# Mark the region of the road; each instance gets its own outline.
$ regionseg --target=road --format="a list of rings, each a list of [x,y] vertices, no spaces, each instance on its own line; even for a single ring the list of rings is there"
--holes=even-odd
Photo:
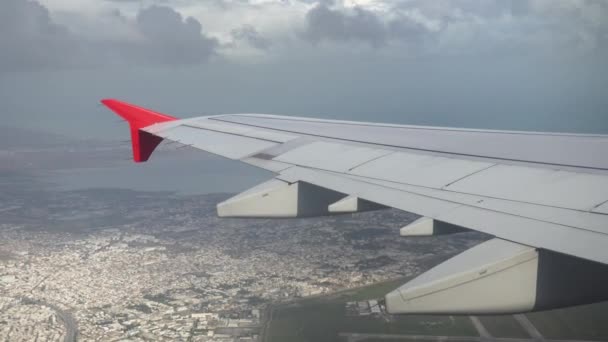
[[[469,316],[470,319],[475,328],[482,339],[484,339],[491,340],[492,336],[481,322],[478,317],[474,316]]]
[[[45,306],[55,311],[55,312],[58,317],[64,324],[65,330],[64,342],[76,342],[78,330],[77,329],[77,322],[70,313],[60,308],[56,305],[39,300],[25,297],[21,298],[21,300],[24,305],[36,305]]]
[[[541,334],[532,323],[525,315],[521,314],[515,314],[517,315],[513,315],[513,316],[519,323],[535,341],[545,341],[544,337]]]

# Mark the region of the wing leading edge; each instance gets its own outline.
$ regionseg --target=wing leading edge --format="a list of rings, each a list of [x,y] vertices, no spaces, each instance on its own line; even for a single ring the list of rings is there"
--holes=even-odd
[[[608,136],[453,129],[432,127],[388,125],[251,114],[220,115],[179,120],[116,100],[103,100],[104,104],[130,122],[135,162],[146,161],[160,140],[167,139],[278,173],[275,179],[218,204],[218,215],[225,217],[300,217],[362,211],[391,207],[419,214],[427,218],[402,236],[450,233],[472,229],[494,235],[496,239],[451,259],[387,295],[387,308],[394,313],[493,313],[520,312],[579,304],[608,299],[608,290],[598,291],[576,284],[593,283],[598,274],[608,274],[608,160],[602,152],[608,150]],[[479,291],[496,291],[495,295],[479,296]],[[565,272],[558,272],[554,265],[560,265]],[[498,287],[491,284],[510,284],[515,285]]]

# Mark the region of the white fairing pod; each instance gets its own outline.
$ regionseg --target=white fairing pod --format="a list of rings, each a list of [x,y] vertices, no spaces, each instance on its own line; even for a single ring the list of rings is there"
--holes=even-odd
[[[266,218],[292,218],[299,217],[320,216],[329,214],[327,206],[345,196],[343,194],[303,182],[289,183],[273,179],[237,195],[217,205],[218,217],[243,217]]]
[[[608,268],[604,265],[522,245],[495,238],[472,248],[448,260],[386,295],[386,306],[389,313],[400,314],[505,314],[527,312],[589,303],[608,298],[608,291],[601,286],[592,287],[588,284],[600,284],[608,278]]]
[[[422,217],[411,223],[405,226],[400,229],[400,235],[405,237],[426,236],[431,236],[451,234],[469,231],[468,229],[440,221],[435,220],[431,218],[426,217]]]
[[[362,199],[356,196],[348,196],[334,203],[330,204],[328,208],[329,212],[334,213],[352,213],[385,209],[386,207],[379,204]]]
[[[462,314],[503,313],[530,311],[534,307],[538,254],[533,248],[497,239],[493,239],[470,249],[434,268],[386,295],[386,305],[389,313],[439,313]]]

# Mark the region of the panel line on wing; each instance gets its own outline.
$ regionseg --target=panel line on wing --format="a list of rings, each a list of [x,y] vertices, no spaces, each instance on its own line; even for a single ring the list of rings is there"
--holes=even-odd
[[[395,153],[399,153],[396,151],[391,151],[388,153],[384,154],[363,162],[348,169],[348,173],[352,172],[354,170],[367,164],[375,161],[381,158],[394,154]]]
[[[594,206],[591,210],[592,211],[593,211],[608,203],[608,200],[604,201]]]
[[[604,215],[608,215],[608,201],[604,201],[606,202],[600,204],[596,207],[591,210],[592,213],[600,214]]]
[[[448,187],[456,183],[474,175],[487,170],[499,164],[495,163],[494,163],[482,169],[480,169],[462,177],[451,182],[440,188],[443,190],[444,190]]]

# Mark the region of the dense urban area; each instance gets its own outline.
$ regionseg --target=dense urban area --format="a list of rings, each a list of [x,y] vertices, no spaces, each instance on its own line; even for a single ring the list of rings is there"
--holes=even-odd
[[[217,219],[215,212],[216,203],[229,196],[224,194],[187,196],[158,192],[142,192],[114,189],[98,189],[71,191],[42,191],[36,180],[21,174],[4,173],[0,194],[0,337],[9,340],[44,340],[71,339],[108,341],[117,339],[206,341],[257,340],[268,304],[350,288],[415,274],[479,241],[482,236],[466,234],[446,239],[404,239],[398,237],[398,228],[413,220],[413,215],[389,210],[353,215],[291,220]]]

